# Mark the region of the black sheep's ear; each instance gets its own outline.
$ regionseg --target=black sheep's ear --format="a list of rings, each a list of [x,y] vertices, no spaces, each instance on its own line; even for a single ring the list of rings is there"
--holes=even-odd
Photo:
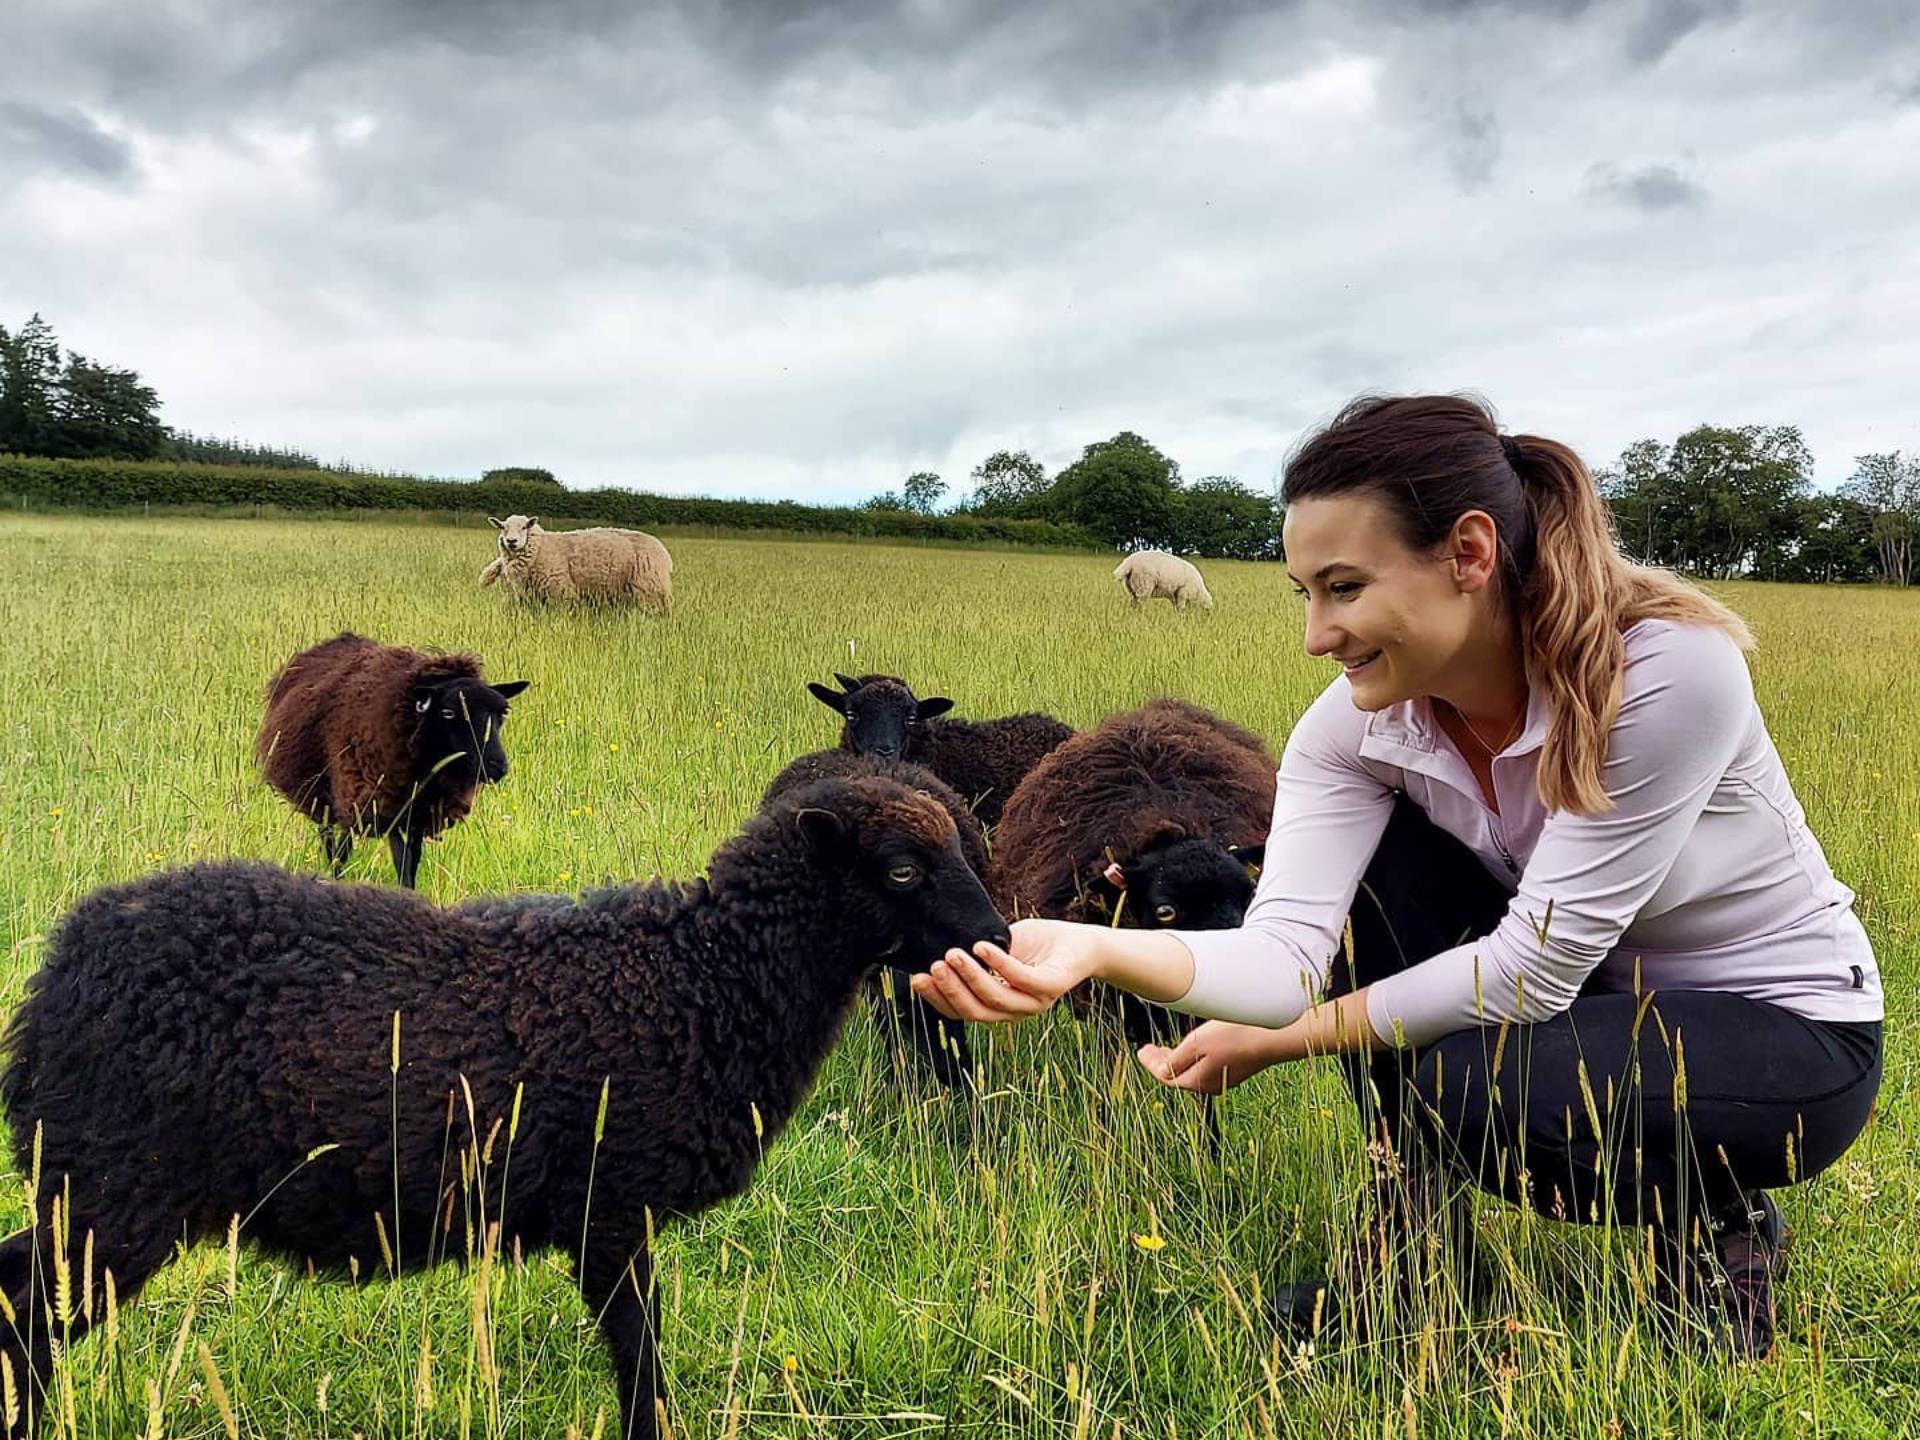
[[[818,682],[808,682],[808,690],[813,696],[838,714],[845,714],[845,696]]]
[[[532,682],[528,680],[518,680],[497,685],[491,687],[503,698],[510,699],[526,690]]]
[[[504,529],[504,522],[497,518],[490,515],[487,518],[490,524],[497,529]]]
[[[414,706],[415,712],[423,714],[432,706],[433,700],[430,695],[422,695],[415,699]]]
[[[937,717],[951,710],[955,704],[950,698],[937,696],[917,701],[917,719],[924,721]]]
[[[1251,874],[1257,876],[1264,862],[1264,851],[1266,842],[1262,840],[1245,846],[1228,846],[1229,855],[1248,869]]]
[[[852,693],[860,688],[860,684],[857,680],[838,672],[833,672],[833,677],[842,687],[844,693]]]
[[[847,836],[846,822],[835,812],[821,808],[809,807],[796,810],[794,816],[796,827],[815,852],[824,856],[835,856],[843,849]]]

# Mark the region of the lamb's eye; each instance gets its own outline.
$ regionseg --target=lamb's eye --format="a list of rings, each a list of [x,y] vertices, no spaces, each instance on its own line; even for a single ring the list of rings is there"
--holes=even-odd
[[[450,707],[444,707],[440,712],[443,718],[451,720],[455,717],[455,711]]]
[[[1178,912],[1175,906],[1165,903],[1157,905],[1154,912],[1156,920],[1163,925],[1173,924],[1178,918]]]
[[[887,878],[890,884],[900,888],[908,888],[918,884],[923,875],[922,867],[911,863],[903,863],[892,866],[887,873]]]

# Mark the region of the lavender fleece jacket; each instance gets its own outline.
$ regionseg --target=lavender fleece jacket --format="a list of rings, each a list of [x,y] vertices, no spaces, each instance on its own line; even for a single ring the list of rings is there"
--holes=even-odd
[[[1536,687],[1521,735],[1492,761],[1497,815],[1423,698],[1370,714],[1354,708],[1345,679],[1337,677],[1302,717],[1285,748],[1261,880],[1241,929],[1175,932],[1194,954],[1195,980],[1176,1010],[1273,1027],[1289,1024],[1320,996],[1358,883],[1384,830],[1395,792],[1404,792],[1515,892],[1498,927],[1373,985],[1368,1018],[1382,1042],[1413,1046],[1472,1025],[1541,1021],[1563,1011],[1590,980],[1603,990],[1644,989],[1728,990],[1823,1021],[1873,1021],[1884,1016],[1880,977],[1868,938],[1807,824],[1756,703],[1745,659],[1728,635],[1708,627],[1649,620],[1628,629],[1623,698],[1602,776],[1614,808],[1588,817],[1545,809],[1534,782],[1548,723],[1544,698]]]

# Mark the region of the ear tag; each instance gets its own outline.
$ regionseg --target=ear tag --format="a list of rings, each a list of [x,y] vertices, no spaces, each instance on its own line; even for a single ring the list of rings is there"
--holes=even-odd
[[[1121,865],[1117,862],[1111,862],[1103,872],[1103,877],[1118,889],[1125,890],[1126,886],[1126,881]]]

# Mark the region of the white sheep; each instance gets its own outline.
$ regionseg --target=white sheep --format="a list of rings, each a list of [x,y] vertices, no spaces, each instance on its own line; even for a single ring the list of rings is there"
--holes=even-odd
[[[1114,577],[1120,581],[1136,606],[1143,600],[1154,598],[1168,598],[1177,610],[1184,610],[1194,603],[1210,610],[1214,603],[1198,569],[1187,560],[1163,551],[1145,550],[1128,555],[1113,571]]]
[[[639,531],[603,527],[552,533],[541,528],[536,517],[513,515],[502,521],[489,515],[489,520],[499,531],[499,555],[480,573],[479,584],[484,587],[500,581],[514,598],[571,602],[638,603],[670,608],[672,559],[659,539]]]

